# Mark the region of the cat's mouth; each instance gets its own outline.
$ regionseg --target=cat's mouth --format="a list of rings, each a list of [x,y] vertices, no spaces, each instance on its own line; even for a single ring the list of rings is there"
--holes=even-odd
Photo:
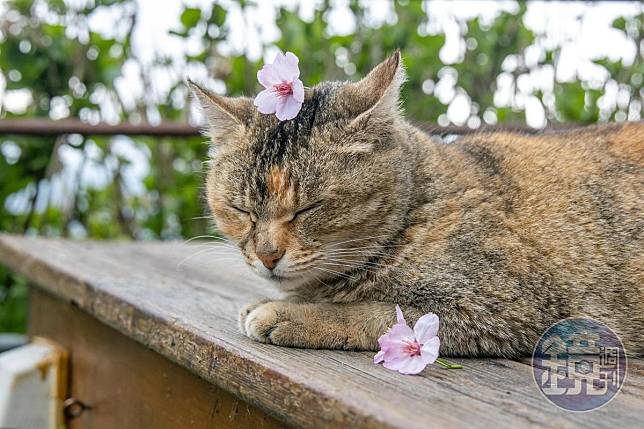
[[[314,270],[311,266],[303,267],[297,265],[293,266],[288,265],[278,266],[274,269],[270,270],[268,269],[258,262],[253,263],[249,261],[249,263],[256,274],[264,279],[278,284],[281,286],[287,286],[296,284],[300,284],[303,282],[311,281],[314,277]]]
[[[289,280],[290,278],[288,271],[283,271],[283,268],[268,269],[262,265],[258,260],[254,262],[249,262],[249,264],[257,275],[269,281],[276,282],[283,282]]]
[[[300,281],[304,278],[307,277],[305,273],[279,272],[264,270],[255,270],[259,275],[265,279],[273,282],[277,282],[281,283],[295,281]]]
[[[368,264],[363,267],[356,255],[363,256],[359,254],[342,249],[344,253],[337,256],[333,254],[327,255],[322,252],[309,252],[305,254],[292,255],[287,253],[275,266],[269,269],[258,258],[246,257],[246,261],[257,275],[262,278],[276,284],[281,288],[288,288],[308,283],[314,283],[322,285],[327,285],[326,281],[332,281],[336,279],[347,279],[351,281],[352,277],[346,273],[360,268],[369,269]]]

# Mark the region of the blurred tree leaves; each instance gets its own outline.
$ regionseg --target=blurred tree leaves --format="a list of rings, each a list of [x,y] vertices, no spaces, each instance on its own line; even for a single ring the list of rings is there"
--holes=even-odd
[[[190,29],[196,26],[199,21],[200,21],[201,17],[201,9],[188,7],[181,13],[180,19],[181,23],[186,29]]]

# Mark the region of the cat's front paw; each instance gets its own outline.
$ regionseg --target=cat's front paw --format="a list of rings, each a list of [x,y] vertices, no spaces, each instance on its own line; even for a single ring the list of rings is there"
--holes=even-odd
[[[298,336],[289,309],[289,303],[278,301],[267,302],[254,306],[247,314],[244,321],[243,331],[249,337],[257,341],[265,343],[286,346],[300,346],[296,340]]]
[[[255,309],[259,306],[270,301],[269,299],[264,299],[260,301],[252,304],[244,306],[240,311],[238,319],[239,324],[239,328],[242,333],[247,335],[245,325],[249,314]]]

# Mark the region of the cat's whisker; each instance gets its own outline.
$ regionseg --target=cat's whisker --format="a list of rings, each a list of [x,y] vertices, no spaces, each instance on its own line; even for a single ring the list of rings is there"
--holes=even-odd
[[[362,260],[374,258],[389,262],[393,261],[404,262],[405,259],[396,255],[393,255],[386,253],[370,251],[371,252],[350,252],[338,254],[327,254],[323,256],[326,258],[340,258]]]
[[[316,273],[311,273],[313,274],[313,278],[320,283],[326,287],[329,287],[329,285],[320,279]]]
[[[199,236],[191,237],[191,238],[184,241],[183,244],[186,244],[198,239],[211,238],[215,239],[218,237],[211,235],[201,235]]]
[[[381,267],[387,267],[392,264],[386,263],[382,263],[374,261],[364,260],[359,260],[340,258],[324,258],[323,261],[339,262],[353,265],[354,266],[358,266]]]
[[[387,237],[387,235],[378,235],[376,236],[372,236],[354,239],[344,241],[328,243],[327,246],[334,246],[338,245],[352,242],[369,240],[378,238]]]
[[[215,249],[216,250],[220,250],[220,249],[209,247],[210,248],[202,249],[188,256],[182,260],[177,264],[176,269],[179,269],[184,264],[195,257],[199,256],[200,255],[208,254],[210,252],[211,255],[216,255]],[[230,252],[226,252],[225,255],[229,255],[234,256]]]
[[[198,241],[197,240],[196,244],[200,244],[221,245],[232,245],[236,246],[237,245],[233,242],[226,240],[220,239],[204,240],[202,239]],[[190,242],[187,242],[183,244],[190,244]]]
[[[354,280],[354,278],[353,277],[341,272],[326,268],[323,268],[318,266],[314,266],[313,269],[315,269],[327,272],[350,280]]]
[[[387,267],[390,265],[388,264],[384,264],[376,262],[368,261],[357,261],[348,259],[326,258],[325,261],[339,262],[343,262],[348,264],[352,264],[355,266],[362,266],[366,265],[372,267]]]
[[[210,238],[214,241],[221,242],[229,242],[231,241],[225,238],[212,235],[199,235],[201,236],[196,236],[189,239],[183,242],[183,244],[187,244],[195,240],[202,239]]]
[[[375,268],[363,265],[358,264],[354,265],[347,265],[346,263],[324,262],[319,263],[322,265],[328,265],[342,267],[347,268],[353,271],[362,271],[375,272],[376,270]]]
[[[321,264],[341,266],[347,268],[356,268],[364,266],[362,264],[354,263],[349,262],[349,263],[341,261],[330,260],[326,260],[318,263]]]
[[[388,260],[397,261],[402,263],[406,263],[407,261],[405,258],[398,256],[380,252],[346,252],[348,253],[336,254],[330,254],[324,256],[327,257],[331,257],[338,258],[336,257],[344,258],[353,257],[351,256],[360,257],[372,257],[376,256],[384,260]]]
[[[348,253],[344,254],[339,254],[325,255],[325,258],[336,258],[352,260],[358,262],[366,260],[375,259],[377,260],[371,262],[377,262],[380,260],[390,263],[393,261],[401,262],[402,263],[407,261],[403,258],[392,255],[377,253]]]
[[[181,261],[177,264],[177,268],[180,268],[186,263],[192,259],[199,256],[218,257],[232,257],[236,259],[239,257],[233,255],[229,253],[222,253],[212,252],[211,249],[203,249],[190,255],[186,257]]]
[[[383,246],[374,246],[372,247],[363,247],[350,249],[334,250],[323,252],[326,254],[331,254],[354,253],[372,253],[376,251],[385,252],[395,251],[397,249],[394,247],[404,247],[402,246],[398,246],[392,247],[394,246],[388,248]]]
[[[194,244],[190,245],[191,248],[206,247],[212,248],[215,249],[223,249],[238,250],[240,249],[236,246],[225,243],[204,243],[200,244]]]
[[[334,253],[339,252],[356,250],[371,249],[387,249],[392,248],[403,247],[407,245],[401,244],[399,245],[383,245],[367,246],[350,248],[336,249],[330,249],[326,252],[330,253]]]
[[[318,267],[314,267],[314,269],[332,274],[333,277],[338,277],[353,281],[353,277],[347,275],[334,270],[331,270],[326,268]]]
[[[203,243],[201,244],[191,244],[190,247],[193,248],[202,248],[206,247],[214,249],[231,250],[238,250],[238,247],[224,243]]]
[[[223,253],[232,253],[235,251],[239,251],[238,247],[229,246],[221,244],[217,244],[213,243],[214,244],[194,244],[189,246],[190,249],[209,249],[215,251],[220,251]]]

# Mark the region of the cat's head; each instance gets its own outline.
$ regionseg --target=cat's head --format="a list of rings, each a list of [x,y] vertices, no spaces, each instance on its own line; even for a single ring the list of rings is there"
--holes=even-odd
[[[274,116],[259,113],[250,98],[230,98],[216,95],[191,83],[207,117],[213,148],[206,186],[207,200],[219,230],[238,245],[248,264],[262,277],[280,281],[284,286],[340,278],[365,263],[369,258],[382,252],[383,246],[399,229],[406,210],[411,172],[406,164],[409,156],[405,140],[399,103],[399,88],[405,77],[398,51],[397,52],[357,83],[325,82],[307,90],[301,111],[293,120],[279,122]]]

